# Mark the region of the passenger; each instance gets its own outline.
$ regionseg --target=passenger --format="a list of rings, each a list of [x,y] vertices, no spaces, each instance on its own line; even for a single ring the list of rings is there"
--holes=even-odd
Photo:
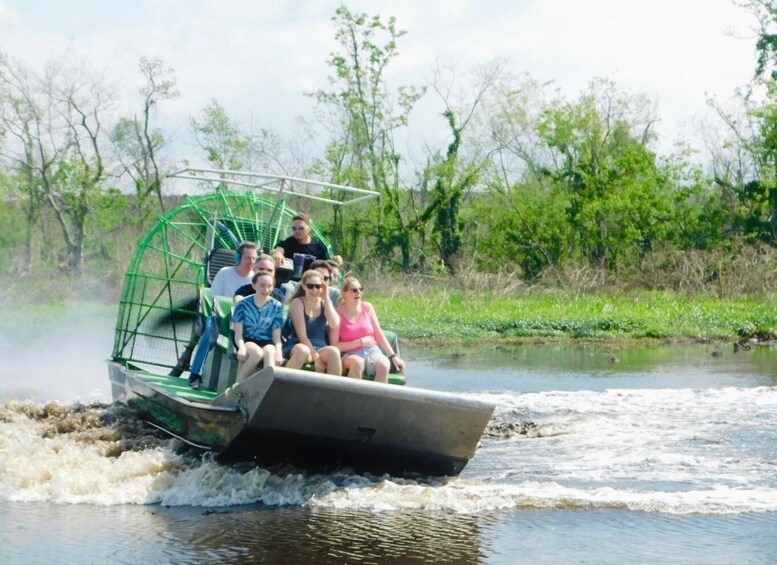
[[[271,255],[265,254],[260,254],[257,258],[254,264],[254,272],[269,271],[273,278],[275,277],[275,262]],[[236,303],[255,292],[253,286],[249,280],[249,283],[242,286],[235,291],[233,301]],[[271,296],[282,303],[285,301],[285,294],[282,288],[276,285],[273,289]]]
[[[242,364],[237,374],[237,383],[241,382],[256,370],[263,360],[265,367],[274,366],[282,361],[281,352],[281,329],[283,322],[283,308],[280,302],[270,296],[274,286],[274,279],[268,272],[261,272],[254,275],[252,282],[255,292],[249,299],[241,300],[236,306],[232,319],[234,326],[238,362]]]
[[[282,266],[285,258],[292,259],[295,253],[310,255],[318,259],[324,260],[329,259],[329,253],[325,245],[317,239],[313,237],[310,232],[310,218],[305,214],[298,214],[292,218],[292,235],[278,243],[276,248],[272,252],[272,256],[275,261],[277,266]]]
[[[291,337],[284,346],[283,356],[288,358],[287,368],[300,369],[304,363],[313,362],[317,371],[340,376],[342,372],[340,351],[335,347],[327,345],[327,331],[331,340],[336,339],[339,325],[339,317],[331,301],[327,297],[327,279],[316,270],[308,270],[303,275],[289,302],[289,315],[292,325]]]
[[[332,299],[334,304],[339,304],[341,294],[340,285],[340,268],[342,263],[342,259],[339,255],[335,258],[328,261],[330,268],[330,297],[335,296],[336,294],[336,299]]]
[[[374,375],[375,382],[387,382],[391,363],[401,372],[406,364],[393,350],[382,330],[372,304],[362,301],[363,290],[358,280],[347,276],[342,287],[342,294],[337,311],[340,317],[340,326],[337,340],[333,342],[343,354],[343,368],[348,370],[348,377],[362,378],[363,374]],[[381,351],[380,346],[388,353],[388,357]]]
[[[334,286],[337,285],[338,287],[337,289],[339,294],[339,290],[340,269],[342,262],[342,257],[336,256],[340,259],[339,263],[336,259],[327,260],[330,267],[330,275],[331,273],[330,285]]]
[[[240,286],[246,283],[250,283],[253,275],[253,267],[257,259],[257,243],[247,241],[240,244],[237,250],[239,260],[237,265],[224,267],[217,272],[211,284],[211,296],[214,301],[217,296],[232,297]],[[217,326],[219,322],[215,316],[205,318],[200,338],[194,355],[194,359],[190,367],[190,375],[188,381],[188,385],[193,388],[200,388],[202,384],[202,372],[209,352],[215,345],[218,334]]]
[[[211,296],[225,296],[232,297],[237,289],[245,284],[249,284],[252,278],[254,265],[257,259],[258,251],[258,244],[251,242],[244,242],[238,247],[237,254],[239,257],[239,261],[237,265],[224,267],[216,274],[211,285]]]
[[[328,287],[328,295],[329,299],[333,304],[337,304],[340,296],[340,289],[335,286],[337,284],[336,279],[332,279],[332,265],[335,264],[332,260],[316,260],[311,264],[310,269],[318,271],[322,276],[326,282]]]

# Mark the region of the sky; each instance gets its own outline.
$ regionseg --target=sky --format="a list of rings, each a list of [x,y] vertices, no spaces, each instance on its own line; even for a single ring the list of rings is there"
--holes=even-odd
[[[729,0],[588,0],[583,2],[568,0],[385,0],[381,2],[346,1],[350,11],[397,18],[398,27],[408,32],[399,41],[400,56],[391,64],[387,77],[392,84],[424,84],[439,56],[453,60],[462,70],[500,56],[508,58],[513,72],[552,83],[563,94],[574,99],[595,76],[611,79],[629,93],[645,93],[657,102],[659,145],[669,147],[675,139],[693,137],[693,122],[710,113],[705,101],[712,96],[724,102],[752,78],[755,61],[754,16]],[[71,51],[110,77],[118,93],[122,112],[136,112],[140,109],[138,61],[141,56],[157,56],[175,70],[181,97],[164,103],[166,126],[182,143],[187,137],[188,119],[214,98],[247,129],[270,127],[280,131],[293,129],[297,116],[313,117],[313,102],[302,93],[326,87],[329,54],[337,48],[331,18],[341,2],[326,0],[134,0],[0,0],[0,52],[35,69]],[[414,113],[415,144],[444,147],[446,131],[434,98],[427,97]]]

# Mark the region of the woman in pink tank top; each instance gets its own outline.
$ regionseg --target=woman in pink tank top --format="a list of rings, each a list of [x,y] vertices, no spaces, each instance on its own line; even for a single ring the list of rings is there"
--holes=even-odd
[[[404,369],[405,363],[393,350],[382,330],[372,305],[362,301],[363,290],[357,278],[349,277],[344,281],[337,311],[340,317],[339,335],[337,342],[333,343],[343,354],[342,367],[348,371],[348,376],[361,379],[364,374],[374,375],[374,382],[388,382],[388,375],[392,362],[399,371]],[[389,353],[387,358],[383,351]]]

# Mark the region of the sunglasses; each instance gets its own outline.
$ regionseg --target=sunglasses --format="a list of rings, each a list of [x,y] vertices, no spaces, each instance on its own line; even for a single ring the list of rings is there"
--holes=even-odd
[[[322,284],[307,283],[305,284],[306,288],[313,290],[314,289],[320,289],[322,288]]]
[[[363,293],[363,289],[358,287],[353,287],[346,290],[356,293]]]
[[[308,228],[305,227],[307,226],[292,226],[292,231],[303,231]]]

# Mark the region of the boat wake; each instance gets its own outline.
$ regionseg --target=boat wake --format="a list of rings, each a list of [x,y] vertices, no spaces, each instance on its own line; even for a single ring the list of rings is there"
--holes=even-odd
[[[11,402],[0,406],[0,500],[65,504],[113,505],[126,504],[205,507],[212,508],[254,504],[273,506],[300,506],[373,512],[432,511],[472,514],[528,508],[606,508],[677,514],[729,514],[777,511],[777,489],[763,483],[715,484],[676,486],[634,482],[615,486],[589,481],[576,483],[560,476],[557,480],[533,479],[530,469],[519,466],[515,447],[526,443],[499,440],[505,436],[548,437],[555,442],[553,423],[511,422],[510,410],[503,411],[492,425],[474,462],[477,479],[463,477],[455,479],[433,478],[402,479],[386,476],[357,475],[352,473],[310,474],[291,468],[266,469],[250,464],[225,466],[199,454],[141,421],[127,408],[121,405],[45,404]],[[489,459],[506,450],[512,450],[513,464],[490,467]],[[566,424],[559,423],[554,430],[557,436]]]
[[[492,419],[487,426],[482,437],[501,439],[506,439],[521,436],[529,438],[551,437],[567,433],[567,427],[558,423],[515,419],[521,417],[514,414],[504,415],[497,414]]]

